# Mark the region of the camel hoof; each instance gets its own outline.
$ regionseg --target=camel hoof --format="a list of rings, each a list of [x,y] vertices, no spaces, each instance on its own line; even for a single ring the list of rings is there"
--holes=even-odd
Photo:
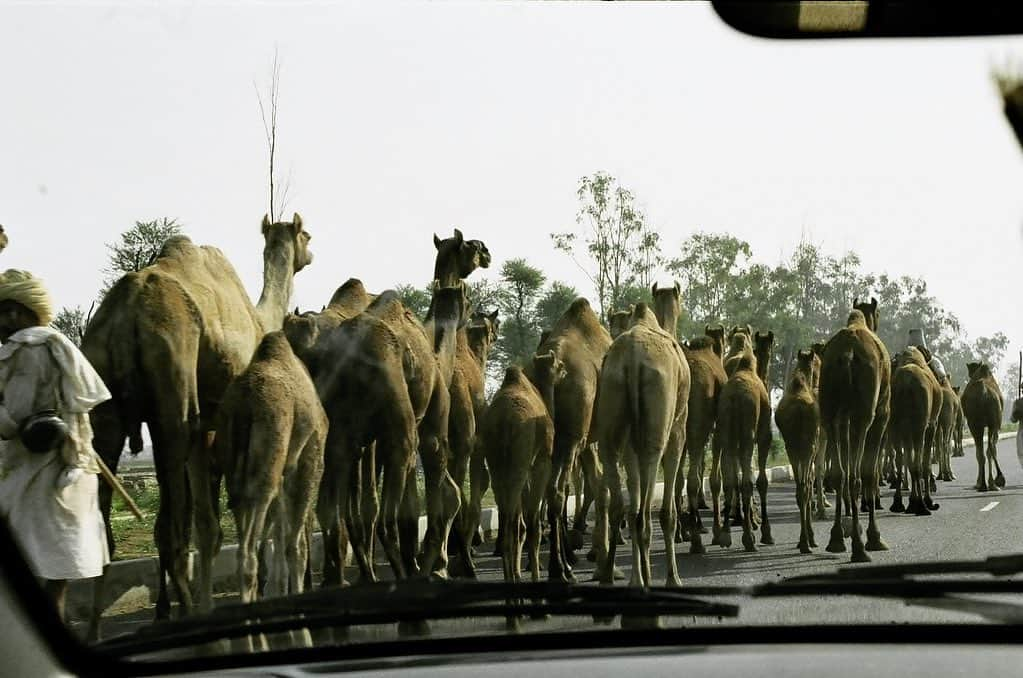
[[[811,548],[817,548],[818,546],[813,535],[809,535],[808,542]]]
[[[865,550],[854,550],[851,557],[851,562],[856,563],[865,563],[872,562],[872,559],[869,555]]]
[[[574,550],[582,549],[584,540],[583,537],[583,533],[574,528],[568,531],[568,535],[567,542],[569,549]]]
[[[842,517],[841,526],[843,537],[847,538],[851,536],[852,532],[852,520],[851,516]]]
[[[940,508],[940,504],[933,502],[929,497],[925,501],[925,507],[931,511],[936,511]]]
[[[745,552],[756,552],[757,550],[754,538],[751,534],[743,534],[742,538],[742,542]]]
[[[986,492],[990,491],[987,485],[985,484],[978,484],[974,486],[975,491],[982,492]]]
[[[1004,476],[1000,471],[995,478],[995,485],[999,488],[1004,488],[1006,484],[1006,481]]]
[[[931,515],[931,511],[921,502],[916,508],[912,510],[912,514],[918,516],[927,516]]]
[[[892,512],[901,513],[906,513],[906,507],[900,498],[899,500],[894,501],[889,510]]]
[[[730,533],[727,531],[722,531],[718,539],[717,544],[723,548],[728,548],[732,546],[732,539]]]
[[[879,536],[875,538],[868,538],[865,547],[866,551],[885,551],[890,550],[888,546]]]
[[[578,562],[578,555],[575,551],[570,549],[566,549],[564,556],[566,563],[570,566],[575,566]]]
[[[511,616],[506,619],[506,630],[517,633],[521,631],[521,618],[517,616]]]
[[[769,529],[767,530],[762,530],[760,541],[761,544],[766,545],[774,545],[775,543],[772,535]]]
[[[699,541],[693,540],[690,547],[690,554],[700,555],[706,553],[706,549],[703,544]]]
[[[595,548],[592,548],[587,552],[586,557],[587,561],[592,562],[596,562],[596,552]]]
[[[613,579],[616,581],[621,581],[626,579],[625,573],[619,568],[616,565],[612,570]]]
[[[473,547],[477,547],[482,545],[484,541],[483,536],[480,530],[478,530],[473,534],[472,545]]]
[[[807,554],[813,553],[812,552],[811,548],[807,542],[801,541],[797,547],[800,553]]]

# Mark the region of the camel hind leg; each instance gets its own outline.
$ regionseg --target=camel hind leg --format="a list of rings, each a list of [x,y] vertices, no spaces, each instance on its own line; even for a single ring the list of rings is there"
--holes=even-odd
[[[829,440],[829,452],[830,472],[829,476],[836,493],[835,510],[835,517],[826,551],[833,553],[839,553],[847,551],[844,541],[845,535],[842,526],[842,516],[843,508],[848,509],[848,504],[842,500],[845,492],[846,476],[845,460],[842,458],[848,447],[849,424],[847,418],[843,417],[833,422],[828,432]]]
[[[992,488],[989,487],[986,470],[987,451],[984,445],[984,428],[981,426],[975,427],[971,425],[970,429],[975,445],[975,453],[978,466],[977,480],[974,489],[981,492],[985,492]]]
[[[760,500],[761,523],[760,527],[761,535],[760,544],[773,545],[774,541],[768,516],[768,510],[767,501],[769,484],[766,469],[767,462],[773,437],[770,426],[770,406],[765,410],[761,412],[757,444],[758,458],[758,474],[756,485]]]
[[[660,522],[665,544],[666,586],[681,587],[675,555],[675,541],[676,523],[678,519],[675,502],[670,499],[676,495],[674,485],[678,478],[685,441],[684,427],[677,427],[670,437],[660,461],[663,470],[664,484],[660,514]],[[649,480],[649,485],[644,490],[652,496],[653,486],[656,479],[656,463],[653,467],[654,478]],[[647,543],[647,557],[649,561],[649,543]]]
[[[988,427],[988,442],[987,453],[989,473],[993,468],[996,476],[988,482],[994,487],[1001,488],[1005,487],[1006,481],[997,459],[997,445],[999,434],[999,426]]]

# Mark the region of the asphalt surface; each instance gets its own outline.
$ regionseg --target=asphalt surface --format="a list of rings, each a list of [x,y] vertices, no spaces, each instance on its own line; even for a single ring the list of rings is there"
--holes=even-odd
[[[874,565],[976,559],[992,555],[1023,552],[1023,470],[1016,456],[1014,439],[1006,439],[998,444],[998,458],[1006,478],[1006,486],[998,491],[981,493],[973,490],[977,468],[973,447],[966,447],[966,457],[952,459],[955,482],[939,483],[934,499],[941,507],[929,517],[890,513],[892,491],[882,487],[883,509],[878,512],[879,530],[891,550],[871,553]],[[726,548],[710,545],[710,535],[704,535],[705,555],[690,555],[688,543],[676,544],[676,555],[683,587],[755,584],[792,576],[831,572],[839,566],[850,566],[850,553],[832,554],[825,551],[832,521],[813,521],[818,547],[812,554],[801,554],[797,549],[799,529],[793,482],[775,482],[769,489],[768,508],[775,544],[757,546],[756,552],[746,552],[741,545],[741,528],[732,527],[733,547]],[[840,623],[979,623],[995,621],[984,614],[990,606],[975,603],[910,601],[848,596],[817,595],[795,598],[754,599],[743,597],[722,598],[722,602],[734,602],[742,606],[738,618],[685,617],[661,619],[664,626],[719,624],[758,625]],[[505,633],[504,619],[474,619],[431,623],[433,633],[467,635]],[[523,620],[522,630],[532,631],[594,628],[590,617],[566,617],[543,620]],[[152,619],[152,610],[105,619],[104,636],[119,634],[147,625]],[[476,549],[479,579],[498,581],[502,578],[501,561],[492,556],[492,541]],[[655,516],[652,557],[654,584],[664,584],[664,542]],[[396,637],[395,624],[351,629],[346,638],[353,641]],[[578,581],[589,582],[595,566],[584,558],[590,539],[589,531],[575,571]],[[616,564],[627,577],[631,572],[631,542],[619,548]],[[1023,604],[1023,595],[1000,599],[1006,603]],[[386,567],[380,567],[381,577],[388,577]],[[710,514],[705,512],[705,524],[710,526]]]

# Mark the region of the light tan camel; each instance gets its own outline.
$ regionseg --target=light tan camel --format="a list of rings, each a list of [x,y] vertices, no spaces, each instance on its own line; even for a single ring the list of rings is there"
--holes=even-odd
[[[450,472],[462,495],[461,506],[452,535],[452,546],[458,553],[459,574],[475,578],[475,565],[471,550],[473,539],[479,527],[482,499],[489,481],[482,448],[477,448],[475,442],[479,425],[486,408],[484,385],[487,359],[491,347],[497,339],[499,327],[498,311],[486,314],[478,310],[470,316],[469,324],[458,332],[455,370],[451,388],[451,412],[449,422],[449,433],[451,452]],[[465,482],[469,479],[469,493],[465,494]]]
[[[643,302],[634,308],[632,327],[617,338],[607,352],[600,375],[597,421],[598,450],[603,468],[603,485],[597,496],[597,522],[594,534],[597,556],[597,579],[608,586],[613,583],[616,536],[610,534],[610,528],[619,529],[625,509],[621,486],[620,465],[625,464],[629,496],[629,514],[633,551],[632,587],[652,585],[650,554],[652,530],[650,514],[658,464],[663,468],[665,501],[661,505],[660,520],[665,542],[666,560],[666,586],[681,586],[674,551],[675,521],[674,486],[684,445],[690,382],[689,368],[677,342],[659,326],[656,316]]]
[[[813,351],[799,350],[796,356],[796,363],[792,371],[783,396],[775,412],[775,420],[784,441],[787,454],[793,467],[796,483],[796,498],[800,516],[800,535],[797,547],[803,553],[811,553],[811,547],[816,547],[812,524],[813,467],[818,451],[820,416],[815,385],[820,367],[820,360]]]
[[[730,355],[732,373],[720,395],[716,434],[720,438],[721,460],[714,465],[722,465],[721,474],[725,486],[724,492],[730,507],[740,507],[743,523],[742,543],[747,551],[756,551],[753,533],[753,491],[752,468],[754,447],[762,427],[761,418],[770,416],[770,409],[762,406],[768,401],[765,388],[757,373],[757,361],[748,340],[749,336],[740,332],[733,334],[733,344],[743,347]],[[730,526],[733,511],[726,511],[722,523],[719,498],[714,496],[714,542],[724,547],[731,546]],[[745,343],[736,340],[745,336]]]
[[[192,610],[192,595],[188,584],[187,561],[194,502],[199,551],[214,554],[221,538],[214,505],[209,449],[217,408],[229,383],[246,368],[263,334],[282,326],[293,287],[293,276],[313,260],[301,218],[296,214],[291,222],[273,223],[264,217],[264,287],[258,303],[253,305],[232,265],[217,248],[195,245],[184,235],[169,239],[152,265],[121,278],[107,294],[90,323],[83,341],[83,352],[107,384],[114,398],[91,411],[95,449],[114,472],[127,437],[133,453],[142,449],[141,426],[145,422],[151,434],[161,499],[154,530],[160,557],[160,586],[156,609],[157,618],[168,618],[170,605],[166,579],[169,575],[183,613]],[[204,607],[209,607],[209,572],[199,568],[200,594]],[[109,517],[110,489],[101,483],[100,500],[104,515]],[[97,624],[103,592],[99,581],[95,595],[94,620]]]
[[[747,350],[753,351],[752,336],[752,329],[748,326],[735,326],[729,331],[728,338],[728,352],[724,360],[724,366],[727,377],[730,377],[740,363],[744,360],[744,356]]]
[[[704,452],[716,422],[718,397],[726,381],[726,377],[720,355],[715,353],[713,340],[709,336],[696,338],[682,347],[690,372],[691,380],[686,428],[686,444],[675,487],[676,511],[680,526],[676,533],[676,542],[689,536],[691,553],[703,553],[705,549],[700,538],[703,528],[698,509],[704,504],[702,479]],[[661,327],[677,340],[676,330],[681,312],[681,288],[676,282],[671,288],[660,288],[655,284],[652,289],[654,310]],[[685,518],[683,496],[688,494],[688,530],[682,523]],[[688,470],[683,478],[683,465],[688,458]]]
[[[937,430],[942,398],[941,388],[921,351],[917,347],[911,346],[896,355],[896,368],[892,374],[891,391],[891,416],[888,435],[895,451],[896,484],[894,501],[891,511],[899,511],[902,503],[901,476],[903,465],[908,466],[910,477],[910,500],[905,512],[917,515],[929,515],[938,505],[931,503],[929,494],[930,450]]]
[[[953,386],[953,390],[956,396],[953,402],[954,406],[954,417],[952,441],[952,457],[962,457],[966,455],[963,448],[963,441],[965,426],[965,419],[960,398],[961,390],[961,386]]]
[[[967,365],[970,380],[964,388],[960,397],[966,423],[975,442],[975,450],[978,466],[978,473],[975,489],[982,492],[995,490],[1005,485],[1005,479],[997,460],[997,442],[1003,413],[1003,398],[999,387],[988,365],[984,363],[972,362]],[[985,432],[987,436],[987,445],[983,444]]]
[[[865,488],[876,488],[878,459],[881,440],[890,415],[890,395],[891,365],[887,349],[874,332],[869,329],[863,312],[855,308],[850,314],[846,325],[827,342],[822,360],[819,401],[822,421],[829,439],[829,449],[834,451],[831,467],[838,495],[848,494],[852,519],[852,562],[866,562],[870,560],[867,550],[883,550],[888,548],[881,539],[876,523],[875,502],[869,502],[869,521],[865,546],[858,520],[860,492]],[[834,553],[846,551],[841,521],[843,501],[835,502],[835,520],[827,550]]]
[[[241,602],[254,601],[257,591],[257,545],[264,537],[264,527],[274,528],[274,565],[270,582],[276,595],[301,593],[309,554],[305,531],[319,487],[323,469],[323,453],[327,430],[327,418],[305,366],[295,355],[281,331],[268,333],[260,343],[249,366],[226,390],[217,418],[216,463],[224,474],[229,506],[234,514],[238,537],[237,561]]]
[[[479,440],[493,478],[493,488],[504,540],[501,551],[505,582],[521,581],[521,556],[524,543],[528,542],[532,580],[539,581],[539,550],[541,526],[540,512],[542,500],[549,481],[553,449],[554,427],[550,408],[554,406],[554,386],[565,374],[564,366],[552,351],[534,357],[528,376],[518,365],[507,368],[504,380],[481,421]]]
[[[564,364],[567,375],[555,386],[555,435],[552,472],[546,499],[550,529],[550,549],[548,575],[551,580],[569,581],[574,579],[568,556],[566,507],[568,478],[578,455],[582,457],[583,470],[591,487],[599,487],[595,454],[588,442],[594,421],[594,403],[601,363],[612,339],[585,298],[578,298],[571,304],[539,347],[536,353],[543,354],[553,351]]]

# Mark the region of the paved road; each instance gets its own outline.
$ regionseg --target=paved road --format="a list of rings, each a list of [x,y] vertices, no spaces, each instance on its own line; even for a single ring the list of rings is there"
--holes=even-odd
[[[883,488],[882,499],[885,509],[879,513],[879,529],[891,550],[872,554],[875,564],[974,558],[1023,551],[1023,470],[1016,458],[1013,439],[999,442],[999,460],[1006,477],[1006,487],[996,492],[980,493],[972,489],[976,473],[976,462],[972,447],[966,447],[966,457],[952,460],[956,481],[939,484],[935,499],[941,508],[928,518],[888,512],[892,493]],[[768,505],[776,544],[758,547],[755,553],[745,553],[740,542],[741,529],[733,528],[733,546],[727,549],[708,545],[706,555],[689,555],[688,544],[677,545],[677,557],[684,586],[707,585],[748,585],[790,576],[826,572],[849,564],[849,554],[832,554],[825,552],[831,521],[814,521],[819,548],[811,555],[798,553],[798,513],[794,499],[794,483],[778,482],[770,487]],[[973,613],[944,605],[922,604],[866,598],[817,596],[785,599],[731,599],[743,606],[738,619],[683,618],[663,620],[666,625],[727,624],[902,622],[977,622],[983,620]],[[504,631],[503,620],[452,621],[436,627],[460,634],[492,633]],[[107,620],[106,634],[121,632],[149,623],[151,610]],[[587,617],[524,622],[524,629],[589,628],[593,622]],[[664,582],[664,546],[656,518],[652,558],[655,582]],[[482,580],[500,580],[501,561],[488,555],[479,558],[479,573]],[[377,638],[393,636],[394,626],[355,630],[353,637]],[[627,575],[631,572],[631,546],[620,547],[616,563]],[[580,581],[590,580],[594,566],[581,557],[575,573]],[[492,542],[478,549],[482,555],[492,553]]]

